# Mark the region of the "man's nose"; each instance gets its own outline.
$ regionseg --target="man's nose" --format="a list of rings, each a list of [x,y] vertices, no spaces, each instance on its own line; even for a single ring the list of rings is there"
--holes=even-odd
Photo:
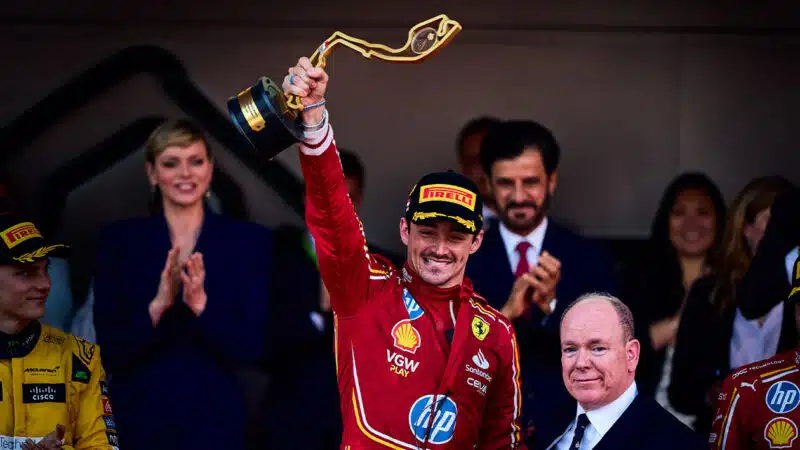
[[[521,203],[526,201],[526,193],[524,188],[521,183],[516,183],[513,189],[512,194],[512,198],[515,203]]]
[[[581,368],[586,368],[590,366],[590,356],[587,351],[583,350],[578,350],[576,357],[576,367]]]
[[[438,237],[435,243],[435,252],[438,256],[442,256],[446,254],[447,252],[446,239],[441,237]]]

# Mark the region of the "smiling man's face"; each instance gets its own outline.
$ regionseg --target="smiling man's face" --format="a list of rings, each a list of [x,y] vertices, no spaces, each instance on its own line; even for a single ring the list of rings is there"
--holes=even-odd
[[[409,223],[402,217],[400,225],[401,239],[408,248],[407,259],[409,266],[427,283],[440,288],[448,288],[461,284],[463,280],[467,261],[469,256],[479,249],[483,235],[482,229],[476,236],[458,229],[450,220],[437,220],[427,224]]]
[[[601,298],[590,298],[576,304],[566,314],[561,325],[561,348],[562,376],[567,389],[586,411],[597,409],[614,401],[630,386],[634,379],[639,356],[639,342],[634,339],[626,340],[619,316],[610,302]]]
[[[46,300],[49,294],[51,283],[48,271],[48,260],[44,259],[31,264],[0,265],[0,319],[6,319],[26,321],[37,320],[44,316]]]

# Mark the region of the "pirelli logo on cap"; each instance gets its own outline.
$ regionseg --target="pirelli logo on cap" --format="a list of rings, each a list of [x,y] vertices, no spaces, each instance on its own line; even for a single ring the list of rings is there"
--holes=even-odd
[[[460,205],[474,212],[476,198],[476,194],[464,188],[457,186],[445,184],[434,184],[425,186],[420,189],[420,194],[419,203],[434,201],[445,201]]]
[[[23,222],[6,229],[1,232],[2,238],[8,248],[10,249],[31,238],[42,237],[40,233],[33,223],[29,222]]]

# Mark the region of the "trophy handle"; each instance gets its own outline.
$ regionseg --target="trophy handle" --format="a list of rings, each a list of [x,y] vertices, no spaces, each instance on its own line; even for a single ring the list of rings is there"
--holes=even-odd
[[[327,63],[327,59],[336,47],[341,46],[347,47],[359,53],[367,59],[375,58],[394,63],[416,63],[436,53],[450,43],[455,36],[461,31],[462,27],[459,22],[448,18],[446,14],[442,14],[419,23],[409,30],[407,40],[404,46],[399,48],[392,48],[382,44],[373,43],[336,31],[318,47],[309,59],[314,66],[324,69]],[[288,95],[285,107],[295,111],[303,111],[303,106],[300,98],[294,95]]]

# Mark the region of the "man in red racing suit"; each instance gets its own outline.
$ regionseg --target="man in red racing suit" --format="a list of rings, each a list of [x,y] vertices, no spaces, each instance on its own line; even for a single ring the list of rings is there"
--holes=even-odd
[[[800,448],[798,423],[800,425],[800,364],[800,355],[796,349],[739,368],[726,379],[718,399],[718,404],[709,440],[713,449],[726,450]]]
[[[800,449],[800,427],[800,344],[796,349],[779,354],[771,358],[740,367],[726,378],[717,400],[717,406],[709,438],[709,442],[714,450]],[[800,258],[795,262],[793,273],[794,280],[792,290],[784,307],[796,308],[800,295]]]
[[[306,222],[315,241],[321,275],[328,292],[335,317],[335,347],[343,424],[342,449],[524,449],[519,422],[521,410],[520,374],[516,338],[511,324],[472,290],[471,284],[463,275],[467,257],[479,247],[482,238],[479,196],[475,185],[453,171],[426,176],[413,188],[405,216],[401,221],[401,236],[408,246],[408,261],[401,269],[394,268],[384,259],[368,252],[362,227],[348,196],[345,180],[323,98],[328,76],[303,57],[284,80],[284,92],[301,96],[305,108],[302,114],[306,129],[304,142],[300,146],[300,160],[306,185]],[[433,278],[438,284],[425,281]]]

